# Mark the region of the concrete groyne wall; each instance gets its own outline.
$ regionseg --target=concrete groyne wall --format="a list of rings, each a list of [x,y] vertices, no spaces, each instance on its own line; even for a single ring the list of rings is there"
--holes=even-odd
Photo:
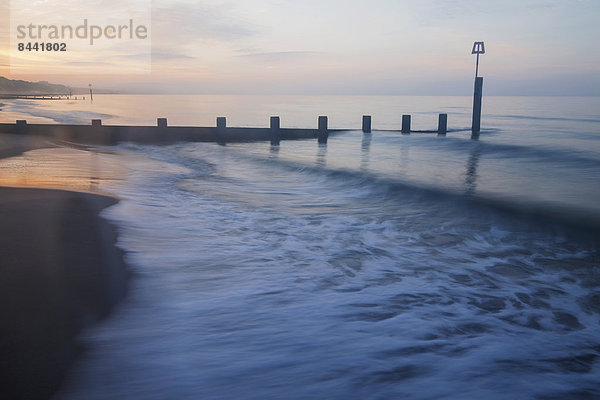
[[[104,125],[98,120],[93,120],[91,125],[47,124],[31,124],[21,120],[14,123],[0,123],[0,133],[5,133],[42,136],[60,140],[97,145],[112,145],[122,142],[131,142],[149,144],[167,144],[185,141],[198,142],[216,142],[220,143],[258,141],[270,141],[308,139],[316,139],[323,136],[324,129],[327,136],[332,133],[339,132],[344,130],[330,130],[326,128],[316,129],[305,129],[272,127],[266,128],[229,127],[222,126],[211,127],[166,126],[166,120],[163,124],[160,120],[157,126],[140,126]]]
[[[166,118],[158,118],[156,126],[103,125],[101,120],[92,120],[90,125],[60,124],[30,124],[25,120],[18,120],[14,123],[0,123],[0,133],[5,133],[42,136],[65,141],[97,145],[112,145],[122,142],[130,142],[146,144],[165,144],[188,141],[193,142],[215,142],[219,143],[261,141],[269,141],[273,144],[277,144],[282,140],[317,139],[319,143],[326,143],[329,135],[346,131],[350,129],[328,129],[328,116],[319,116],[317,129],[289,128],[281,128],[279,116],[270,118],[270,126],[262,128],[238,127],[227,127],[225,117],[217,117],[216,126],[212,127],[168,126]],[[447,126],[447,114],[440,114],[438,120],[438,129],[416,131],[411,129],[411,115],[403,115],[401,133],[408,134],[412,132],[435,133],[444,137],[448,131]],[[371,134],[371,116],[365,115],[362,120],[362,132]]]

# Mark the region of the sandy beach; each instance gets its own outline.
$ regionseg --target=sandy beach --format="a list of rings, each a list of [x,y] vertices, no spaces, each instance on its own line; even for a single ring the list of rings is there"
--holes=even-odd
[[[0,314],[2,324],[0,330],[1,367],[0,380],[4,398],[17,399],[45,399],[55,392],[81,349],[77,342],[77,336],[81,329],[108,315],[112,309],[125,295],[128,272],[124,264],[122,251],[115,247],[116,233],[112,226],[98,215],[101,211],[117,202],[114,198],[99,195],[54,189],[18,188],[0,187]],[[5,135],[0,138],[0,158],[15,156],[25,151],[52,145],[42,139],[31,137],[24,139]]]

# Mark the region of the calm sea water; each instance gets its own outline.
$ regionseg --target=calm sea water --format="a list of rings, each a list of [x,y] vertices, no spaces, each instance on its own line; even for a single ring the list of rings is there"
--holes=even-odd
[[[372,114],[374,129],[398,129],[402,113],[411,113],[415,129],[435,129],[438,112],[448,112],[451,131],[445,138],[429,134],[406,135],[379,130],[368,136],[356,130],[330,137],[327,147],[310,141],[226,145],[188,143],[162,147],[125,144],[107,149],[132,171],[124,180],[100,182],[100,188],[116,194],[123,200],[103,214],[120,227],[119,245],[128,251],[128,260],[135,273],[129,298],[110,319],[85,334],[89,346],[59,397],[66,399],[138,398],[143,399],[339,399],[592,398],[600,396],[600,258],[595,235],[578,228],[597,228],[600,217],[600,98],[484,98],[483,131],[477,141],[468,132],[471,99],[462,97],[112,96],[96,96],[94,103],[5,101],[2,119],[83,123],[101,117],[104,124],[155,124],[155,117],[168,117],[170,125],[213,125],[215,116],[227,116],[229,125],[266,126],[270,115],[280,115],[283,126],[314,127],[318,115],[329,115],[331,127],[358,128],[362,114]]]

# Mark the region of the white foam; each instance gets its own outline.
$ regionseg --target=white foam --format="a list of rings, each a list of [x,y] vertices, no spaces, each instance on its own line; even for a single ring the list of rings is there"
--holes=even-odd
[[[473,214],[461,204],[440,201],[407,191],[392,199],[370,196],[380,191],[376,183],[359,186],[325,170],[289,168],[241,156],[238,150],[208,145],[130,148],[149,157],[123,185],[114,188],[124,200],[105,214],[122,228],[119,240],[137,274],[129,298],[114,317],[86,336],[92,347],[72,375],[62,399],[137,398],[153,399],[282,398],[511,398],[583,390],[596,390],[599,374],[594,358],[598,356],[600,327],[597,313],[584,310],[579,300],[597,290],[598,266],[588,249],[541,231],[501,219],[491,211]]]

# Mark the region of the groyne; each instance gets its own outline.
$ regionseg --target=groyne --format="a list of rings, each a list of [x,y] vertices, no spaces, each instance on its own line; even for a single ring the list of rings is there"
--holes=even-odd
[[[99,119],[92,120],[90,125],[60,124],[31,124],[24,120],[18,120],[14,123],[0,123],[0,133],[5,133],[42,136],[65,141],[96,145],[112,145],[122,142],[131,142],[145,144],[166,144],[180,142],[215,142],[219,143],[261,141],[270,141],[274,145],[283,140],[317,139],[320,144],[327,143],[328,136],[355,129],[329,129],[327,116],[318,116],[318,126],[314,129],[281,127],[279,116],[270,117],[270,127],[229,127],[225,117],[217,117],[216,126],[210,127],[176,126],[169,126],[166,118],[157,118],[157,125],[150,126],[106,125]],[[421,131],[410,130],[411,115],[403,115],[402,129],[397,131],[407,135],[412,132],[429,133],[436,133],[441,136],[447,134],[447,114],[440,114],[437,129]],[[371,116],[362,116],[362,132],[367,133],[372,133]]]

